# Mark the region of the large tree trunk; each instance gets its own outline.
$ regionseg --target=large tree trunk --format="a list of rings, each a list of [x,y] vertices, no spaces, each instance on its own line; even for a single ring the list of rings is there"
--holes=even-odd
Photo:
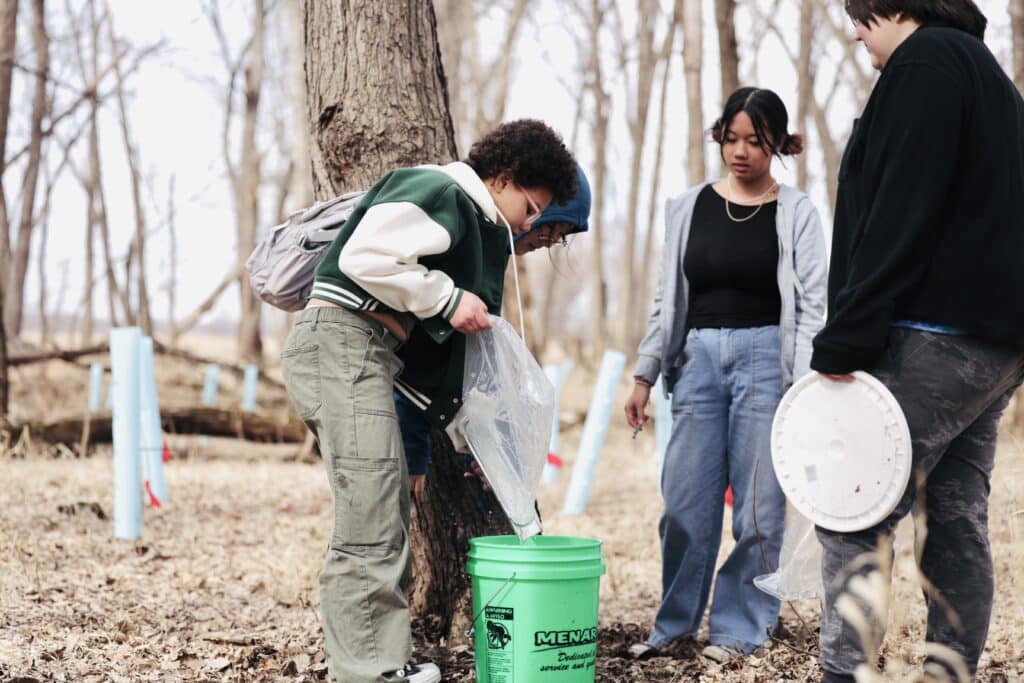
[[[715,0],[715,11],[719,50],[722,93],[721,97],[723,105],[728,96],[740,87],[739,78],[739,64],[738,47],[735,28],[735,18],[736,0]]]
[[[1024,94],[1024,0],[1010,0],[1011,30],[1013,45],[1013,78],[1019,90]]]
[[[235,187],[238,261],[243,264],[255,247],[259,210],[258,194],[261,180],[260,154],[256,139],[264,66],[265,9],[263,0],[254,0],[253,30],[249,64],[245,71],[243,127],[241,141],[240,169]],[[261,301],[253,290],[247,274],[243,271],[238,280],[240,296],[240,316],[237,351],[240,362],[262,364]]]
[[[3,182],[3,175],[6,169],[7,153],[6,147],[16,43],[16,31],[18,0],[0,0],[0,277],[8,271],[11,253],[8,212]]]
[[[24,286],[30,257],[31,237],[35,222],[34,206],[42,155],[42,122],[48,107],[46,87],[49,76],[49,38],[47,33],[43,0],[33,0],[33,13],[32,42],[36,55],[35,74],[30,125],[30,136],[29,153],[21,188],[21,210],[17,242],[13,252],[11,266],[5,273],[9,279],[6,285],[5,328],[12,337],[20,336],[23,320]]]
[[[394,0],[384,3],[373,0],[303,0],[308,115],[313,127],[312,144],[314,187],[319,199],[357,188],[367,188],[386,172],[398,166],[447,162],[455,158],[455,140],[448,110],[445,78],[438,48],[436,23],[432,3],[415,0]],[[469,584],[463,570],[468,538],[504,530],[507,525],[492,494],[483,494],[477,482],[463,478],[461,459],[455,456],[447,440],[437,439],[429,472],[426,502],[415,506],[412,540],[414,582],[409,595],[414,615],[434,615],[440,636],[457,637],[469,619]]]
[[[703,181],[706,177],[704,128],[703,124],[702,65],[703,36],[701,0],[677,0],[677,9],[682,5],[684,40],[683,55],[686,90],[688,130],[687,163],[688,185],[694,185]]]

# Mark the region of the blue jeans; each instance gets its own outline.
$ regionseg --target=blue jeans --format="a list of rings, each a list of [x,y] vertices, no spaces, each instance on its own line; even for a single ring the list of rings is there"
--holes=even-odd
[[[785,523],[786,502],[773,470],[770,454],[770,428],[781,393],[780,341],[778,326],[754,328],[690,330],[685,344],[686,360],[672,394],[673,423],[661,481],[665,509],[659,525],[663,564],[663,595],[649,643],[660,649],[681,636],[696,634],[709,598],[721,538],[726,487],[732,485],[734,499],[732,532],[737,543],[717,575],[710,616],[710,643],[751,652],[764,642],[776,624],[780,607],[779,601],[755,588],[753,578],[776,569]]]

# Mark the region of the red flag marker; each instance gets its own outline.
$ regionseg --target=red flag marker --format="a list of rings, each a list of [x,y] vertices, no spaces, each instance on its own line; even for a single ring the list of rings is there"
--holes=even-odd
[[[160,508],[161,504],[159,500],[153,493],[150,486],[150,482],[147,480],[144,484],[144,491],[148,494],[149,498],[150,505],[155,508]]]

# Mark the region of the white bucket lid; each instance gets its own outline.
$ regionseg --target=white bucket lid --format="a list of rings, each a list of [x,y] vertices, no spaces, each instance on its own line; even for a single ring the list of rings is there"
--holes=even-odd
[[[883,384],[868,373],[857,371],[852,382],[834,381],[812,372],[799,379],[782,398],[773,421],[771,439],[773,465],[781,488],[794,507],[817,525],[837,532],[851,532],[868,528],[882,521],[895,509],[909,482],[912,462],[911,438],[904,414],[895,398]]]

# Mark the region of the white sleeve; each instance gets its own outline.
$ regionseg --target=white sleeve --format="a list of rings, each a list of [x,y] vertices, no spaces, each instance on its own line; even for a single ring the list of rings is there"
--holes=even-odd
[[[452,245],[451,233],[412,202],[395,202],[370,206],[340,253],[338,263],[341,272],[371,295],[392,309],[410,312],[423,320],[443,312],[448,318],[461,298],[461,293],[447,274],[436,270],[429,270],[417,262],[420,256],[445,253]]]

